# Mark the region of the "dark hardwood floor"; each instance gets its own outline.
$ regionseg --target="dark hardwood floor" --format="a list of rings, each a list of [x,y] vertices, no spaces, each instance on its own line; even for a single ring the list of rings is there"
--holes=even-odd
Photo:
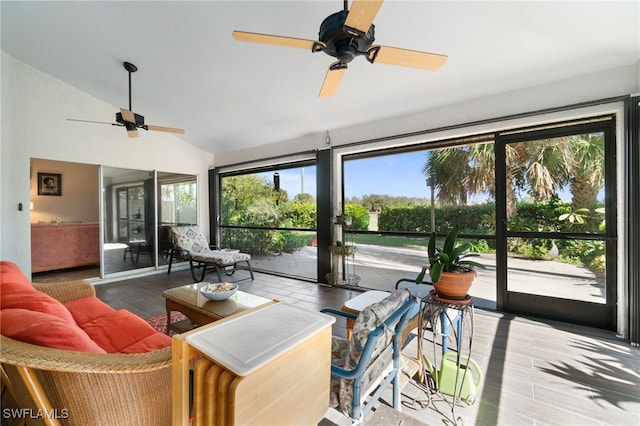
[[[255,273],[255,280],[243,279],[249,276],[247,271],[237,271],[230,280],[235,282],[239,285],[239,289],[245,292],[298,305],[313,311],[318,311],[326,307],[330,307],[338,309],[348,300],[358,295],[360,291],[328,287],[309,282],[297,280],[260,273]],[[165,300],[162,296],[163,290],[193,283],[189,270],[174,271],[170,274],[163,273],[104,284],[99,284],[95,286],[98,297],[115,309],[126,309],[143,318],[165,313]],[[341,329],[339,334],[343,334]]]

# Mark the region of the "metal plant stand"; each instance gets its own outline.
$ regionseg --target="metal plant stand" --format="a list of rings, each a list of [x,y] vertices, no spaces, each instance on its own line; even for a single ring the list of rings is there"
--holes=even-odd
[[[452,421],[457,425],[464,423],[461,417],[456,417],[455,409],[458,404],[463,401],[471,405],[475,400],[475,393],[469,394],[469,387],[473,388],[473,379],[468,371],[470,362],[474,363],[471,358],[474,330],[474,312],[473,299],[467,295],[464,299],[458,300],[440,298],[433,289],[428,296],[420,300],[420,309],[421,315],[418,330],[418,356],[423,362],[424,374],[420,374],[419,388],[426,394],[426,399],[414,399],[413,403],[420,409],[426,408],[433,403],[433,396],[438,395],[451,406]],[[425,328],[427,324],[431,324],[433,355],[433,362],[424,356],[423,345]],[[449,340],[455,345],[455,349],[449,346]],[[438,371],[436,366],[441,367]]]
[[[335,271],[333,271],[327,279],[330,284],[335,285],[358,286],[361,278],[356,274],[355,267],[355,254],[357,251],[357,247],[353,245],[343,245],[341,246],[332,246],[330,247],[333,257],[333,264],[337,266]]]

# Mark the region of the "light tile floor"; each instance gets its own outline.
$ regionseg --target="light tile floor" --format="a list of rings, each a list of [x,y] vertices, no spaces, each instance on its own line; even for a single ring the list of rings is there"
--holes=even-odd
[[[563,323],[513,316],[476,308],[471,357],[480,365],[484,375],[484,383],[479,387],[475,403],[470,406],[456,406],[454,417],[447,402],[435,395],[434,402],[424,409],[412,409],[413,398],[424,398],[425,394],[411,383],[404,388],[402,414],[392,419],[382,415],[389,410],[382,409],[365,418],[365,424],[407,424],[407,417],[431,425],[453,424],[456,417],[465,425],[640,425],[640,348],[633,347],[610,332]],[[165,273],[97,285],[98,296],[117,309],[126,308],[144,317],[160,314],[165,310],[161,292],[165,289],[191,282],[189,271],[176,271],[169,275]],[[312,283],[257,273],[254,281],[246,280],[239,283],[242,290],[316,309],[329,306],[338,308],[347,300],[358,295],[357,291],[319,286]],[[434,353],[432,338],[428,332],[422,348],[427,356]],[[404,348],[407,355],[415,355],[415,339]],[[383,416],[389,423],[378,423]],[[337,420],[333,424],[345,424]]]

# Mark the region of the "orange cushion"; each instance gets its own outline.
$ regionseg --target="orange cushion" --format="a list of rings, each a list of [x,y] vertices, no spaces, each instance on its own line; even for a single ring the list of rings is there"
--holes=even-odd
[[[148,341],[147,343],[140,343],[140,345],[148,350],[142,352],[163,348],[171,345],[171,339],[163,334],[158,332],[145,321],[141,318],[126,310],[118,310],[99,317],[89,322],[80,325],[83,330],[89,335],[92,340],[109,353],[130,353],[127,348],[130,347],[136,348],[133,345],[155,334],[162,336],[162,338],[157,337]]]
[[[109,313],[114,312],[114,309],[96,297],[92,296],[66,302],[63,304],[68,310],[73,317],[76,323],[80,326]]]
[[[0,295],[0,309],[22,309],[49,314],[76,325],[73,317],[66,307],[62,303],[45,293],[35,290],[32,286],[29,290],[19,283],[9,282],[2,285],[2,292]]]
[[[3,285],[10,282],[20,284],[25,288],[34,289],[30,281],[24,274],[16,264],[8,261],[0,261],[0,284]],[[4,289],[4,285],[2,288]]]
[[[106,353],[103,349],[93,342],[83,330],[74,324],[49,314],[22,309],[1,309],[0,314],[0,330],[2,335],[27,343],[53,348],[74,351],[96,353]]]
[[[119,351],[119,353],[124,353],[129,354],[150,352],[156,350],[164,348],[171,346],[171,338],[164,334],[159,332],[155,332],[155,333],[140,340],[133,344],[126,347]]]

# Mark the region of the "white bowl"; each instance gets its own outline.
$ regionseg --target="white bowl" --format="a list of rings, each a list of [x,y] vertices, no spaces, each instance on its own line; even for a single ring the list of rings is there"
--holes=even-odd
[[[217,301],[222,301],[227,299],[237,292],[238,288],[237,284],[229,283],[222,283],[220,284],[216,283],[205,283],[200,289],[201,294],[210,300]],[[221,289],[221,285],[232,289]]]

